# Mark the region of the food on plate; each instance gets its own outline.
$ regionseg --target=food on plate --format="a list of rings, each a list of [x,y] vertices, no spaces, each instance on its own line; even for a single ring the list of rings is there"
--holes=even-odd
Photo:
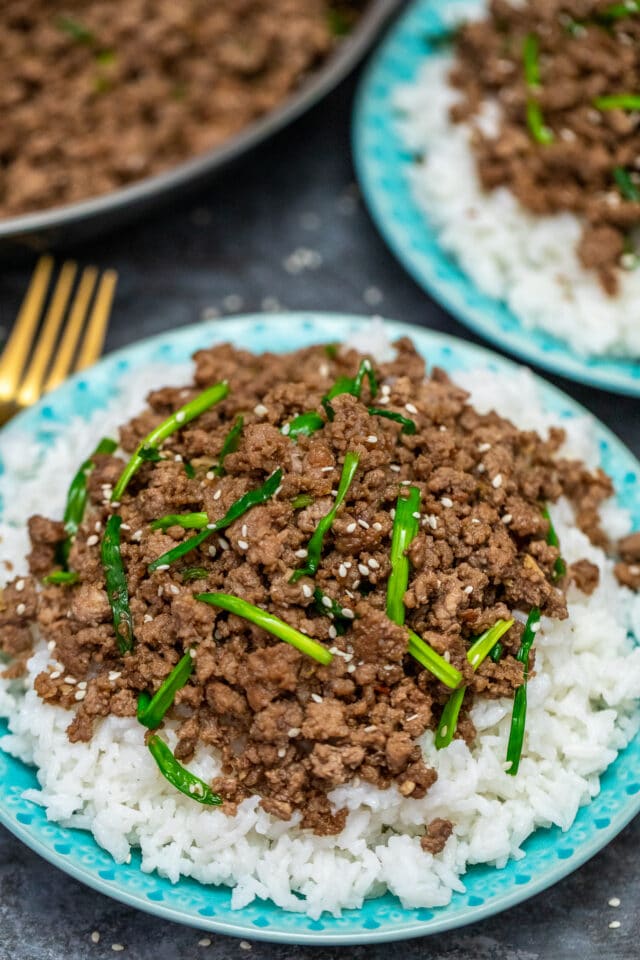
[[[455,29],[441,56],[432,56],[416,80],[399,94],[403,134],[419,158],[412,174],[417,200],[440,233],[441,239],[483,291],[504,300],[527,326],[540,327],[567,340],[581,353],[640,355],[636,302],[639,289],[637,240],[640,221],[640,129],[638,125],[640,62],[640,6],[636,4],[555,0],[545,3],[493,0],[453,8],[453,15],[471,9],[468,19]]]
[[[121,862],[140,845],[145,869],[234,886],[234,906],[267,896],[288,909],[338,912],[387,887],[409,905],[446,904],[469,862],[505,863],[535,827],[556,821],[566,828],[597,788],[598,777],[636,730],[635,698],[640,695],[640,655],[627,635],[637,631],[640,542],[611,500],[613,485],[601,469],[582,461],[588,449],[584,424],[575,424],[573,442],[540,408],[527,378],[510,386],[485,370],[465,375],[478,402],[439,368],[429,371],[408,338],[369,353],[332,343],[263,357],[222,344],[196,353],[193,383],[151,390],[146,408],[101,440],[96,434],[131,414],[130,400],[116,401],[112,415],[75,426],[90,454],[72,478],[56,520],[39,513],[29,517],[28,575],[12,556],[0,612],[0,645],[9,660],[0,683],[0,713],[9,717],[10,733],[0,745],[37,764],[42,790],[29,794],[54,820],[85,827]],[[66,448],[62,445],[31,482],[39,497],[62,479],[49,472]],[[540,430],[521,427],[492,410],[506,403],[513,416],[530,416]],[[6,552],[17,536],[8,524],[3,531]]]
[[[364,8],[364,0],[229,0],[211,3],[198,0],[157,3],[148,0],[51,3],[44,0],[21,0],[3,5],[0,22],[3,76],[0,91],[3,122],[0,134],[0,216],[13,216],[55,207],[101,195],[168,168],[214,148],[278,105],[315,67],[328,57]]]

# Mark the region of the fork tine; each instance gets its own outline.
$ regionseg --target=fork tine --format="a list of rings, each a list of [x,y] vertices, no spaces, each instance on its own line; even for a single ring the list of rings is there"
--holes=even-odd
[[[117,272],[113,270],[108,270],[103,274],[99,284],[93,308],[88,323],[83,344],[74,369],[79,371],[94,363],[101,354],[118,277]]]
[[[32,343],[34,333],[45,301],[53,266],[53,257],[45,256],[40,258],[37,264],[29,287],[25,296],[11,334],[0,359],[0,400],[8,402],[14,398],[21,374]]]
[[[84,322],[98,274],[97,268],[88,267],[83,272],[71,309],[68,323],[66,324],[61,343],[45,385],[44,392],[48,392],[62,382],[71,368],[76,348],[81,336]]]
[[[63,264],[47,313],[42,330],[29,366],[18,391],[16,399],[19,406],[27,406],[35,402],[41,394],[44,376],[52,355],[58,334],[69,300],[77,268],[74,262],[70,261]]]

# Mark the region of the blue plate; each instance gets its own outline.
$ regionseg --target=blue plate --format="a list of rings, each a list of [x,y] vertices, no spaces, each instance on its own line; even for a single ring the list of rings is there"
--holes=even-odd
[[[437,40],[448,32],[443,20],[443,8],[459,6],[469,9],[469,0],[417,0],[393,28],[372,59],[361,83],[355,106],[353,137],[356,170],[365,200],[383,236],[397,257],[418,283],[463,323],[498,346],[553,372],[581,382],[616,392],[640,396],[640,360],[590,357],[579,356],[564,342],[543,331],[526,329],[504,303],[481,292],[450,255],[441,248],[436,233],[413,199],[408,173],[415,160],[398,134],[396,113],[393,108],[393,94],[398,87],[414,80],[426,59],[439,53]]]
[[[175,886],[154,874],[143,874],[137,854],[128,865],[117,865],[86,831],[66,829],[47,821],[44,810],[22,798],[23,790],[38,786],[34,770],[0,751],[0,822],[43,857],[82,882],[115,899],[160,916],[214,932],[278,942],[325,944],[365,943],[413,937],[451,929],[491,915],[532,896],[570,873],[609,842],[640,809],[640,742],[636,741],[621,753],[602,778],[600,795],[580,810],[572,828],[564,834],[559,829],[539,830],[525,843],[526,857],[501,869],[473,866],[464,879],[467,892],[455,895],[448,908],[406,910],[390,895],[366,902],[363,909],[346,911],[340,919],[328,917],[314,922],[304,915],[287,913],[271,903],[258,901],[238,912],[231,910],[229,889],[204,886],[187,878]],[[105,407],[117,390],[123,374],[150,364],[183,364],[195,350],[223,340],[256,351],[286,351],[322,341],[339,341],[368,322],[365,318],[324,314],[287,314],[279,317],[251,316],[185,328],[134,345],[106,357],[92,369],[67,381],[60,389],[10,423],[0,434],[0,476],[3,471],[3,444],[10,439],[33,437],[43,451],[81,410],[84,416]],[[453,371],[482,367],[492,371],[515,371],[514,363],[470,344],[434,332],[389,322],[389,336],[410,335],[429,362]],[[613,434],[596,424],[603,467],[614,477],[621,501],[632,512],[635,525],[640,527],[640,465]],[[564,424],[587,413],[576,403],[550,385],[540,382],[544,404]]]

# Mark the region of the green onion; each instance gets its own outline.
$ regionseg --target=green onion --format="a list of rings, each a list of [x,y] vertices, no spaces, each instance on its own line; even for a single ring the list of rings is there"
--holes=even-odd
[[[409,644],[408,651],[410,655],[444,684],[452,689],[456,688],[462,680],[462,674],[415,633],[409,629]]]
[[[290,644],[304,654],[324,665],[330,664],[333,658],[331,653],[317,641],[310,638],[270,613],[236,596],[222,593],[203,593],[195,595],[195,599],[216,606],[252,623],[276,637]]]
[[[294,510],[305,508],[312,505],[315,501],[314,497],[308,494],[299,494],[291,501],[291,505]]]
[[[605,111],[618,109],[634,111],[640,110],[640,95],[630,94],[616,94],[618,95],[601,96],[594,99],[593,104],[598,110]]]
[[[152,562],[148,567],[150,573],[162,566],[169,565],[199,546],[210,536],[215,532],[224,529],[254,506],[264,503],[274,495],[278,489],[282,479],[283,471],[279,467],[261,487],[249,491],[233,503],[225,515],[217,521],[210,523],[196,535],[187,539]],[[162,517],[157,523],[167,519]],[[169,518],[175,521],[175,516]]]
[[[500,660],[504,652],[504,647],[502,642],[496,643],[489,656],[494,663],[498,663]]]
[[[529,90],[532,94],[538,91],[540,87],[539,42],[536,34],[528,34],[525,39],[523,47],[523,61],[525,81]],[[552,131],[545,124],[541,108],[535,96],[531,95],[527,101],[526,114],[528,128],[534,140],[543,145],[549,145],[554,139]]]
[[[77,43],[87,45],[92,45],[96,40],[95,34],[79,21],[71,17],[65,15],[61,15],[55,18],[55,24],[58,29],[68,35]]]
[[[613,4],[603,11],[598,14],[598,19],[605,20],[613,20],[622,19],[640,13],[640,0],[625,0],[625,2],[617,3]]]
[[[204,512],[195,512],[187,514],[172,514],[166,515],[151,523],[150,526],[152,530],[165,530],[178,525],[184,529],[202,529],[207,526],[210,521],[208,515]]]
[[[507,760],[511,765],[507,772],[514,777],[518,772],[522,752],[526,722],[527,700],[527,688],[529,656],[535,637],[540,619],[540,610],[534,606],[530,612],[525,627],[520,648],[516,657],[523,665],[523,674],[524,682],[516,691],[514,702],[507,753]]]
[[[414,421],[409,418],[405,417],[399,413],[385,409],[370,407],[368,411],[370,415],[382,417],[396,422],[402,425],[402,433],[408,435],[412,435],[416,433],[416,425]]]
[[[393,526],[391,550],[391,572],[388,582],[386,608],[387,616],[395,623],[403,626],[405,619],[404,595],[407,590],[410,564],[406,552],[419,530],[419,519],[413,515],[419,513],[421,498],[420,490],[416,487],[410,486],[406,497],[398,496]]]
[[[79,574],[71,571],[54,571],[43,578],[42,583],[49,585],[53,585],[57,584],[64,585],[71,585],[77,583],[79,580]]]
[[[105,527],[105,531],[101,546],[101,556],[106,582],[106,590],[113,616],[113,623],[120,652],[124,654],[132,649],[134,640],[132,615],[129,604],[128,587],[120,550],[120,528],[123,519],[119,516],[114,514],[109,517]]]
[[[628,171],[621,167],[616,167],[613,172],[613,175],[620,192],[624,199],[636,203],[640,202],[640,192],[631,177]]]
[[[301,435],[309,436],[326,425],[324,420],[316,411],[308,411],[297,416],[287,424],[280,429],[283,434],[293,439]]]
[[[237,416],[233,425],[228,432],[223,442],[217,465],[213,471],[215,475],[219,477],[223,476],[225,472],[224,465],[224,460],[228,454],[236,451],[239,445],[241,435],[244,423],[244,418],[241,415]]]
[[[546,541],[548,545],[555,547],[560,551],[560,543],[547,507],[542,508],[542,515],[548,522],[548,531]],[[566,563],[560,555],[555,561],[552,578],[555,582],[566,575],[567,570]]]
[[[185,460],[183,464],[185,475],[190,479],[194,479],[196,475],[195,469],[191,463]]]
[[[156,448],[171,435],[191,421],[225,398],[229,392],[228,382],[224,381],[207,389],[177,411],[160,424],[143,439],[125,467],[113,491],[111,501],[119,502],[130,481],[144,461],[146,454],[142,452]]]
[[[187,682],[193,670],[194,660],[191,653],[187,652],[180,660],[163,682],[153,697],[149,699],[148,695],[139,697],[138,701],[137,718],[139,722],[150,729],[156,729],[173,703],[176,694]]]
[[[340,377],[321,401],[329,419],[333,420],[335,414],[330,402],[334,397],[344,394],[350,394],[360,399],[364,378],[368,378],[371,397],[375,399],[378,389],[378,382],[369,359],[364,359],[361,363],[355,377],[351,378],[344,376]]]
[[[441,749],[447,746],[452,742],[457,726],[460,711],[466,690],[466,685],[456,689],[445,705],[436,733],[435,744],[437,749]],[[486,658],[492,653],[501,637],[510,629],[515,620],[511,619],[507,621],[500,620],[476,639],[467,652],[467,660],[475,671]]]
[[[335,343],[328,343],[324,345],[324,350],[327,357],[332,360],[336,359],[338,355],[339,343],[333,342]]]
[[[95,467],[94,458],[99,455],[111,454],[117,449],[118,443],[108,438],[103,438],[99,443],[91,455],[81,466],[69,486],[63,520],[66,534],[66,538],[61,545],[61,558],[66,566],[71,547],[72,539],[76,535],[84,516],[88,496],[87,487],[87,479]]]
[[[205,568],[201,567],[193,567],[187,568],[179,572],[183,582],[189,582],[195,580],[206,579],[210,573]]]
[[[153,447],[145,446],[138,451],[138,455],[141,461],[144,462],[156,463],[161,461],[164,459],[159,452],[157,448]]]
[[[355,452],[347,452],[345,458],[339,485],[332,509],[320,520],[307,546],[307,562],[304,567],[295,570],[289,582],[295,583],[304,576],[313,576],[317,571],[320,562],[325,534],[330,530],[338,510],[344,500],[355,475],[359,462],[359,455]]]
[[[196,801],[206,805],[221,805],[223,801],[221,797],[213,792],[208,784],[184,768],[177,760],[170,749],[155,733],[147,741],[148,747],[162,774],[174,787],[187,796]]]

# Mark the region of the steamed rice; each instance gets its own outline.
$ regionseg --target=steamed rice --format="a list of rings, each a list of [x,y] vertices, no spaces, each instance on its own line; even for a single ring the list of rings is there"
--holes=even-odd
[[[298,827],[299,814],[288,824],[263,812],[257,796],[242,803],[236,818],[201,806],[176,792],[158,772],[136,719],[111,716],[100,722],[90,743],[69,743],[65,734],[70,715],[63,709],[45,704],[32,688],[34,678],[52,659],[44,643],[34,652],[24,683],[0,681],[0,714],[9,718],[10,733],[0,741],[3,750],[37,767],[40,789],[27,791],[27,798],[45,807],[48,817],[66,826],[88,829],[117,862],[127,862],[132,847],[140,847],[143,871],[156,871],[176,883],[181,876],[233,887],[232,906],[241,908],[257,898],[269,898],[284,909],[307,913],[312,917],[361,906],[363,898],[391,890],[407,908],[446,905],[454,891],[464,891],[463,874],[470,863],[502,864],[522,856],[521,844],[535,829],[553,824],[568,830],[579,808],[599,792],[599,776],[640,727],[635,701],[640,695],[640,649],[633,649],[629,634],[640,636],[640,598],[617,585],[610,560],[574,527],[570,505],[560,502],[552,512],[567,562],[586,556],[601,568],[600,585],[590,597],[570,588],[568,621],[545,620],[537,637],[536,675],[530,682],[525,752],[517,778],[503,772],[512,704],[509,700],[477,701],[471,714],[479,736],[471,750],[459,739],[444,751],[436,751],[432,731],[421,740],[427,762],[437,768],[440,778],[423,800],[404,799],[395,787],[383,791],[356,781],[334,790],[331,800],[350,811],[343,833],[322,838]],[[80,454],[140,405],[149,386],[186,379],[186,369],[140,369],[123,380],[109,410],[64,426],[46,453],[15,439],[2,445],[8,472],[0,479],[5,515],[0,530],[0,559],[12,560],[15,569],[25,569],[25,520],[34,510],[60,516],[67,486]],[[456,378],[469,389],[479,410],[496,407],[522,428],[535,427],[543,433],[554,419],[543,411],[534,378],[525,370],[504,376],[479,370]],[[438,816],[454,821],[454,835],[437,857],[422,851],[419,842],[424,825]],[[587,420],[574,420],[565,453],[596,463],[598,454]],[[216,755],[201,748],[189,768],[208,779],[220,772]],[[607,527],[614,537],[629,531],[628,516],[613,503],[605,506]],[[606,657],[600,653],[606,637]]]
[[[619,271],[619,293],[614,297],[606,295],[595,272],[582,267],[576,252],[583,228],[580,218],[567,212],[551,216],[535,216],[526,210],[505,186],[488,193],[482,190],[470,141],[472,126],[468,123],[451,123],[448,110],[461,96],[447,81],[454,58],[452,53],[428,58],[412,83],[397,90],[395,97],[400,135],[411,151],[424,159],[412,165],[408,172],[415,201],[438,236],[442,248],[459,262],[460,266],[482,292],[505,303],[526,329],[539,329],[567,341],[577,354],[640,356],[640,327],[638,309],[640,298],[640,270]],[[486,136],[498,135],[500,116],[499,107],[495,101],[486,103],[477,121]],[[482,17],[488,5],[482,0],[465,5],[452,4],[447,17],[450,21]]]

